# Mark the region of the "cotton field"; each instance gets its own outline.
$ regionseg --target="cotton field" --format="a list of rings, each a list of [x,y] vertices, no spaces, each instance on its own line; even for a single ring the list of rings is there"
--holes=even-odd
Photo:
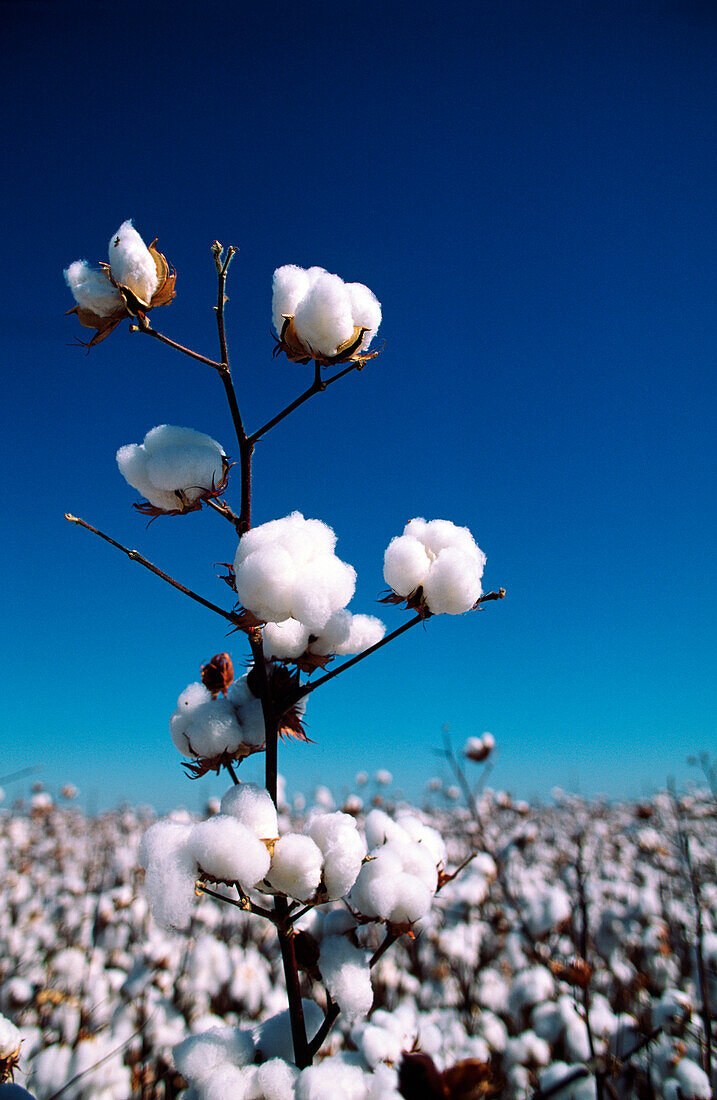
[[[139,845],[155,820],[149,810],[125,808],[93,818],[43,792],[0,812],[0,1068],[16,1061],[15,1082],[39,1100],[128,1100],[134,1098],[296,1100],[503,1097],[508,1100],[554,1096],[567,1100],[607,1097],[701,1100],[711,1097],[704,1034],[717,1001],[717,803],[707,790],[618,806],[560,795],[547,807],[514,802],[506,793],[466,788],[464,799],[435,779],[422,809],[393,802],[388,772],[333,806],[325,788],[312,812],[300,796],[258,830],[301,839],[326,855],[331,837],[351,851],[353,889],[344,900],[293,906],[307,1033],[311,1038],[322,1025],[331,1002],[340,1008],[314,1065],[300,1072],[294,1067],[281,960],[272,923],[212,895],[240,898],[235,887],[199,881],[182,894],[181,928],[163,927],[154,917],[158,880],[140,866]],[[203,820],[177,810],[161,828],[176,827],[201,851],[203,833],[242,800],[234,793],[209,805]],[[270,885],[316,900],[316,873],[307,886],[279,883],[281,864],[247,892],[259,910]],[[161,886],[164,926],[172,920],[172,884],[184,871],[174,868]],[[402,865],[381,849],[400,832],[411,837],[420,859],[401,841]],[[435,877],[430,903],[411,913],[430,863]],[[466,769],[482,754],[476,738],[466,746]],[[388,925],[365,920],[371,906],[389,919]],[[0,1095],[22,1095],[5,1084]],[[335,875],[348,873],[338,860]]]

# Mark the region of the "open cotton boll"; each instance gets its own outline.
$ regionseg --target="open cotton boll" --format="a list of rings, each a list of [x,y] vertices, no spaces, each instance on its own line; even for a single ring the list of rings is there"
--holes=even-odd
[[[112,277],[116,283],[129,289],[142,304],[149,305],[159,283],[157,269],[154,259],[138,232],[134,229],[131,220],[126,220],[109,241],[109,260]]]
[[[296,1082],[299,1072],[297,1068],[280,1058],[273,1058],[257,1068],[257,1074],[256,1079],[258,1087],[264,1100],[294,1100]]]
[[[347,1064],[334,1057],[302,1070],[297,1081],[295,1094],[296,1100],[362,1100],[366,1100],[367,1086],[364,1072],[359,1066]]]
[[[269,868],[270,858],[266,847],[245,825],[228,814],[220,813],[214,817],[193,826],[189,840],[189,848],[200,867],[213,878],[228,882],[240,882],[244,887],[252,888],[264,878]]]
[[[457,547],[450,547],[441,551],[437,558],[431,565],[423,585],[424,598],[430,610],[435,614],[463,614],[473,606],[482,593],[481,573],[473,557]]]
[[[341,656],[346,656],[362,652],[382,639],[385,634],[386,627],[378,618],[367,615],[355,615],[344,608],[333,613],[318,637],[310,646],[310,652],[318,654],[335,654]]]
[[[276,543],[288,550],[297,564],[303,564],[314,557],[333,552],[336,542],[336,535],[328,525],[319,520],[307,519],[297,510],[287,516],[269,521],[252,529],[242,536],[235,558],[236,568],[251,554],[265,546]]]
[[[265,729],[261,702],[251,691],[248,685],[248,673],[234,681],[227,695],[227,699],[233,711],[240,730],[240,743],[247,746],[258,747],[263,746],[265,739]],[[305,711],[305,701],[301,700],[294,709],[300,717]]]
[[[280,622],[292,616],[294,590],[297,574],[296,565],[290,554],[280,545],[269,545],[253,553],[235,570],[235,587],[240,602],[261,620]]]
[[[276,269],[273,276],[272,313],[273,324],[277,335],[281,334],[285,316],[294,316],[298,304],[308,291],[311,281],[309,271],[298,266],[289,264]]]
[[[367,1015],[373,1002],[373,992],[367,953],[353,945],[345,936],[336,935],[323,938],[320,947],[319,968],[327,989],[346,1017],[351,1021]]]
[[[358,832],[355,821],[349,815],[338,812],[317,815],[309,823],[306,832],[320,848],[324,857],[323,880],[329,900],[336,900],[346,895],[354,884],[360,871],[366,852],[366,843]]]
[[[325,627],[333,612],[346,606],[354,594],[356,582],[356,573],[354,568],[333,555],[323,555],[304,565],[300,570],[296,578],[292,604],[292,614],[312,631],[320,631]]]
[[[425,583],[430,564],[424,545],[411,535],[395,536],[384,553],[384,578],[389,587],[400,596],[407,597]]]
[[[203,494],[214,491],[221,483],[225,475],[225,454],[220,444],[207,435],[192,429],[169,425],[159,425],[148,432],[142,444],[127,444],[117,451],[117,461],[120,471],[127,482],[136,489],[156,508],[166,511],[181,510],[184,505],[195,503]]]
[[[174,491],[162,490],[152,484],[147,473],[147,457],[141,444],[128,444],[119,448],[116,455],[116,459],[120,472],[130,486],[135,489],[156,508],[169,512],[181,509],[181,502]]]
[[[20,1047],[21,1041],[21,1034],[17,1027],[8,1019],[4,1016],[0,1015],[0,1059],[6,1059],[16,1051]]]
[[[221,1062],[214,1066],[210,1073],[202,1079],[200,1089],[200,1100],[225,1100],[229,1097],[233,1100],[255,1100],[260,1095],[257,1091],[257,1067],[253,1066],[238,1067],[228,1062]]]
[[[148,459],[146,469],[150,483],[160,489],[172,491],[179,486],[189,501],[196,500],[203,491],[211,490],[220,484],[223,476],[223,467],[222,456],[210,448],[189,444],[185,446],[168,447]]]
[[[112,285],[103,269],[93,268],[84,260],[76,260],[64,272],[65,280],[80,308],[88,310],[100,317],[107,317],[124,307],[124,301],[117,288]]]
[[[193,826],[165,820],[153,824],[144,834],[140,843],[138,855],[139,864],[146,869],[145,889],[152,914],[156,922],[164,927],[184,928],[188,924],[195,900],[194,888],[197,872],[197,865],[188,843]]]
[[[252,1034],[248,1031],[232,1027],[214,1027],[200,1034],[190,1036],[173,1048],[173,1055],[175,1067],[181,1075],[194,1084],[201,1084],[218,1065],[226,1063],[240,1067],[250,1063],[254,1055],[254,1044]]]
[[[447,857],[445,844],[439,832],[435,829],[425,824],[412,814],[400,814],[396,823],[415,841],[424,844],[430,851],[436,866],[446,863]]]
[[[351,301],[352,317],[354,326],[364,327],[368,330],[365,334],[360,346],[359,351],[367,350],[381,322],[382,316],[380,303],[371,290],[363,284],[357,283],[350,283],[345,285]]]
[[[408,836],[407,832],[384,811],[374,808],[368,814],[365,820],[364,829],[367,845],[370,850],[384,844],[389,839],[396,839],[405,842]]]
[[[266,877],[267,881],[274,890],[301,901],[308,901],[316,891],[320,883],[323,861],[321,850],[310,837],[301,834],[289,833],[282,837],[276,842],[269,872]]]
[[[199,692],[192,692],[191,698],[183,700],[184,693],[170,719],[170,735],[175,746],[182,754],[211,758],[226,752],[235,753],[242,740],[242,734],[235,711],[228,698],[220,697],[213,699],[208,691],[207,698],[192,705],[193,700],[199,696]]]
[[[263,643],[264,653],[267,659],[275,658],[282,660],[299,657],[307,649],[309,638],[309,631],[307,627],[294,618],[289,618],[281,622],[268,622],[263,631]]]
[[[277,811],[267,790],[254,783],[242,782],[231,787],[221,799],[221,812],[232,816],[253,833],[256,838],[267,839],[278,836],[278,822]]]
[[[303,344],[320,355],[330,357],[336,354],[339,346],[351,339],[354,328],[351,299],[343,280],[336,275],[324,271],[316,279],[302,299],[298,303],[294,312],[294,325],[296,332]]]

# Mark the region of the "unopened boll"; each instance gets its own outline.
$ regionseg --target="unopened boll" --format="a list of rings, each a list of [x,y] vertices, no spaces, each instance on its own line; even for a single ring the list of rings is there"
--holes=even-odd
[[[482,592],[481,580],[485,563],[485,555],[478,547],[468,529],[443,520],[426,521],[417,517],[407,524],[402,535],[395,537],[389,545],[384,555],[384,580],[398,596],[409,597],[421,587],[426,606],[433,613],[461,614],[473,607]]]
[[[333,549],[336,537],[331,529],[320,521],[306,519],[296,511],[289,516],[254,528],[241,538],[234,562],[236,592],[241,603],[263,621],[279,623],[292,618],[312,632],[319,632],[325,627],[334,612],[346,606],[355,591],[356,575],[352,567],[335,556]]]
[[[157,509],[168,512],[185,510],[208,493],[214,492],[224,479],[226,457],[220,444],[206,434],[190,429],[165,424],[154,428],[146,435],[142,444],[127,444],[117,451],[117,461],[120,471],[129,485],[136,489]]]
[[[363,284],[355,283],[345,284],[341,278],[318,267],[303,269],[294,265],[285,265],[274,272],[272,311],[275,330],[280,336],[287,316],[292,318],[296,336],[308,353],[315,352],[320,356],[329,358],[335,355],[340,347],[351,340],[357,326],[367,329],[357,351],[361,353],[367,350],[381,322],[381,307],[373,292]]]

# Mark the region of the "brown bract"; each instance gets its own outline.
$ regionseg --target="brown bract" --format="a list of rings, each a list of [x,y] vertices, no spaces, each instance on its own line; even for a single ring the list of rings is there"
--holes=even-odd
[[[426,619],[432,615],[425,600],[422,586],[419,586],[416,590],[407,597],[402,596],[393,591],[391,591],[379,598],[378,602],[388,604],[392,604],[402,606],[407,610],[413,610],[420,614],[421,618]]]
[[[351,337],[337,348],[337,352],[332,356],[327,356],[313,349],[298,336],[294,323],[293,316],[285,316],[281,333],[277,340],[274,350],[274,358],[283,352],[293,362],[307,364],[312,361],[325,365],[332,365],[344,362],[355,362],[361,366],[367,361],[378,356],[379,351],[361,353],[359,349],[368,328],[364,326],[355,326]]]
[[[101,261],[99,267],[105,272],[109,282],[119,291],[125,304],[108,315],[101,316],[88,309],[78,305],[67,311],[67,315],[76,314],[82,326],[96,330],[95,335],[88,343],[81,342],[83,346],[90,348],[105,340],[123,319],[143,314],[151,309],[168,304],[175,296],[176,271],[171,270],[165,256],[156,249],[156,239],[148,247],[157,269],[158,285],[150,301],[146,302],[141,299],[129,288],[118,283],[112,277],[109,264]]]
[[[234,463],[230,462],[227,456],[222,456],[222,476],[218,484],[212,483],[212,487],[202,488],[201,495],[191,502],[187,497],[186,490],[173,490],[177,500],[177,509],[162,509],[146,501],[134,503],[133,507],[143,515],[151,517],[152,520],[161,516],[177,516],[200,510],[203,502],[218,498],[226,489],[228,481],[228,474]],[[187,488],[201,488],[197,486]]]
[[[14,1080],[14,1073],[19,1061],[21,1046],[19,1045],[16,1050],[4,1057],[0,1057],[0,1084],[5,1082]]]

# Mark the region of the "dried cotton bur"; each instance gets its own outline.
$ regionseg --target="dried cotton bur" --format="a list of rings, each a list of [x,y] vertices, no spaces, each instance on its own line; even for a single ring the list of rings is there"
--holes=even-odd
[[[252,436],[244,426],[229,366],[224,317],[226,278],[235,249],[212,245],[219,283],[217,318],[220,354],[217,360],[185,348],[148,326],[146,312],[173,299],[175,278],[153,242],[148,248],[128,220],[110,241],[109,262],[94,268],[79,260],[64,272],[81,324],[97,329],[90,346],[100,343],[125,316],[137,319],[135,328],[216,371],[222,379],[236,435],[238,460],[234,471],[223,447],[208,434],[163,423],[116,453],[120,472],[144,500],[134,507],[152,517],[183,515],[207,507],[232,522],[239,540],[227,580],[236,599],[232,608],[218,607],[85,522],[74,518],[197,602],[221,615],[248,645],[249,670],[235,678],[232,656],[221,651],[201,667],[201,679],[182,690],[170,720],[170,735],[192,777],[225,772],[233,782],[213,814],[201,822],[173,814],[149,827],[139,847],[148,900],[155,921],[164,928],[187,928],[203,894],[274,924],[282,958],[289,1008],[253,1029],[210,1026],[175,1046],[175,1064],[198,1098],[360,1096],[397,1097],[397,1067],[368,1061],[356,1066],[335,1057],[310,1067],[340,1013],[354,1027],[367,1016],[373,1003],[372,968],[397,938],[415,934],[447,876],[447,850],[438,832],[414,816],[371,811],[361,831],[354,815],[317,806],[296,829],[279,812],[278,740],[286,735],[307,743],[303,722],[309,694],[430,615],[466,613],[480,603],[485,556],[467,529],[444,520],[413,519],[385,551],[384,576],[392,591],[391,600],[419,613],[389,633],[380,618],[348,609],[356,587],[356,570],[336,554],[337,537],[330,525],[297,512],[253,525],[252,462],[255,440],[296,411],[306,399],[377,357],[371,346],[381,322],[381,305],[370,288],[321,269],[285,265],[274,272],[272,311],[277,353],[301,364],[314,362],[315,383]],[[239,781],[237,768],[255,754],[265,753],[265,786]],[[239,481],[240,511],[235,513],[225,498],[231,476]],[[329,672],[316,673],[341,657],[348,659]],[[379,950],[369,944],[378,929],[383,939]]]

